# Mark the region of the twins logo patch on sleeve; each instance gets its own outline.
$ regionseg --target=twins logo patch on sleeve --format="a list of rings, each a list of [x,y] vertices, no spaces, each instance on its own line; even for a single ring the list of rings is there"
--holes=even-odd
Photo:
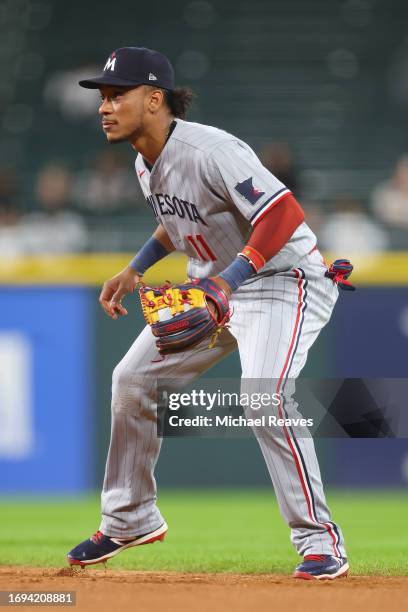
[[[247,200],[250,204],[255,205],[258,200],[266,193],[257,188],[253,184],[253,177],[250,177],[242,182],[238,182],[235,186],[235,190]]]

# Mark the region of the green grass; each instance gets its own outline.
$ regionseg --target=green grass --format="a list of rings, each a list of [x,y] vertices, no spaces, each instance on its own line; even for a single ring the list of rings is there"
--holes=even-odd
[[[161,491],[159,506],[170,527],[165,544],[130,549],[109,562],[109,568],[201,572],[290,573],[298,560],[289,540],[289,531],[280,516],[271,491]],[[0,499],[0,564],[21,564],[37,566],[64,566],[66,552],[97,529],[99,520],[99,496],[89,496],[77,499]],[[329,492],[328,497],[334,519],[342,526],[346,539],[353,574],[408,575],[408,495],[404,492],[361,492]]]

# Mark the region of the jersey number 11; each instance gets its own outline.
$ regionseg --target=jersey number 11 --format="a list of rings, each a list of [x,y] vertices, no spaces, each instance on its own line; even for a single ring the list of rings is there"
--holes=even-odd
[[[187,241],[191,244],[201,260],[206,261],[216,261],[217,259],[215,255],[201,234],[194,235],[187,235]]]

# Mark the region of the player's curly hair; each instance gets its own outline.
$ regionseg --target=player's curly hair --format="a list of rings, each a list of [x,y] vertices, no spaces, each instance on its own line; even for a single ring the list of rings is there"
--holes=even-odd
[[[191,88],[186,86],[187,87],[177,87],[172,90],[167,90],[160,88],[164,96],[165,103],[175,118],[185,119],[188,109],[192,103],[196,95]],[[157,89],[156,87],[146,85],[151,91]]]
[[[195,96],[194,93],[190,87],[178,87],[173,90],[164,90],[166,103],[170,109],[171,112],[174,117],[182,119],[185,119],[188,110]]]

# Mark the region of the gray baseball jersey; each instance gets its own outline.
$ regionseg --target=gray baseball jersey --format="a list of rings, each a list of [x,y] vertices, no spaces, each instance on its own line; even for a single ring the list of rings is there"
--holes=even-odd
[[[112,390],[112,430],[102,495],[102,516],[101,531],[108,536],[122,538],[148,533],[160,528],[164,520],[157,506],[154,470],[161,446],[156,430],[157,378],[193,380],[235,349],[239,351],[244,386],[250,384],[251,391],[281,391],[300,374],[311,346],[330,317],[338,295],[337,287],[325,274],[326,268],[319,252],[314,247],[317,240],[306,224],[302,223],[285,246],[256,276],[234,292],[231,301],[233,312],[228,329],[223,330],[214,348],[209,348],[207,339],[181,352],[158,359],[154,336],[147,325],[114,370]],[[229,265],[246,242],[254,223],[290,191],[264,168],[250,147],[236,138],[218,129],[179,120],[151,172],[139,155],[136,161],[136,169],[145,195],[158,220],[164,226],[177,249],[189,256],[188,274],[193,278],[217,274]],[[268,468],[282,515],[291,529],[292,541],[299,554],[321,554],[345,556],[344,542],[340,528],[333,522],[325,498],[312,437],[299,437],[291,427],[284,426],[273,433],[267,426],[255,432]],[[282,406],[283,414],[289,417],[300,415],[296,404],[289,396]]]
[[[188,276],[201,278],[218,274],[233,260],[246,243],[254,224],[269,210],[291,191],[264,167],[252,149],[244,142],[224,131],[213,127],[177,119],[177,123],[157,161],[150,172],[141,155],[137,156],[135,166],[143,192],[157,219],[165,228],[177,250],[189,256]],[[271,274],[294,267],[299,260],[315,246],[317,239],[306,223],[302,223],[286,244],[260,271],[260,275]]]

